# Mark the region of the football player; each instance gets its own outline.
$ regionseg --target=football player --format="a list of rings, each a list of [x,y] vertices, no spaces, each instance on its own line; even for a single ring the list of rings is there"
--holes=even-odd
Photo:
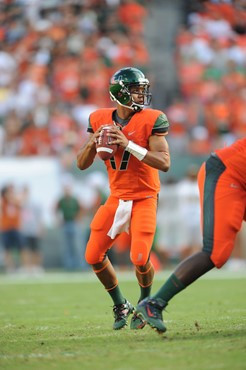
[[[246,137],[225,148],[215,151],[201,167],[198,176],[198,181],[200,196],[201,218],[201,222],[203,238],[203,246],[202,251],[198,252],[180,263],[173,273],[155,295],[140,302],[136,309],[137,315],[158,331],[165,332],[166,328],[163,322],[162,316],[162,312],[172,297],[174,296],[207,272],[215,267],[221,268],[229,258],[233,249],[236,235],[240,229],[243,221],[246,221]]]
[[[169,124],[166,116],[162,111],[146,108],[150,103],[149,81],[138,68],[127,67],[119,70],[112,76],[109,87],[110,98],[116,103],[116,108],[98,109],[90,115],[88,128],[89,138],[77,155],[77,165],[79,169],[84,170],[91,166],[96,154],[96,143],[103,125],[114,125],[109,134],[113,139],[112,144],[118,144],[118,149],[113,158],[105,161],[109,179],[110,189],[110,195],[105,204],[100,207],[92,220],[90,237],[86,248],[85,259],[91,265],[95,273],[111,297],[114,303],[113,310],[115,320],[113,326],[115,330],[120,329],[127,325],[128,316],[135,310],[132,304],[126,300],[119,287],[115,271],[107,256],[107,252],[115,242],[116,238],[124,231],[130,233],[131,239],[130,257],[135,269],[136,275],[140,289],[139,301],[149,296],[154,274],[154,269],[149,257],[156,227],[157,199],[160,185],[158,169],[165,172],[170,168],[170,157],[168,144],[165,138],[168,132]],[[142,328],[145,324],[142,320],[133,315],[131,322],[131,329]]]

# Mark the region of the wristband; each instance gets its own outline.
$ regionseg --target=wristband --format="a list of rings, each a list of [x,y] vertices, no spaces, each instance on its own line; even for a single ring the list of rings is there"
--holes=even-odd
[[[127,147],[124,149],[129,152],[134,156],[141,161],[143,160],[147,153],[148,152],[147,149],[140,146],[131,141],[129,141]]]

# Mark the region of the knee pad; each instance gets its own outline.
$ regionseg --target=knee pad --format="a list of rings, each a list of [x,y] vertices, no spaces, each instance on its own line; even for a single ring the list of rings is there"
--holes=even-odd
[[[146,234],[146,238],[143,237],[143,238],[135,240],[134,241],[131,247],[130,258],[133,265],[138,266],[145,266],[149,259],[150,252],[152,244],[153,235],[148,233],[144,233]]]
[[[90,265],[94,265],[99,263],[102,262],[103,258],[101,258],[101,256],[96,250],[92,251],[94,250],[88,246],[90,245],[88,245],[85,252],[85,258],[86,262]]]
[[[134,254],[131,253],[130,257],[131,261],[134,266],[138,266],[140,267],[145,266],[148,260],[148,255],[143,255],[142,253]]]

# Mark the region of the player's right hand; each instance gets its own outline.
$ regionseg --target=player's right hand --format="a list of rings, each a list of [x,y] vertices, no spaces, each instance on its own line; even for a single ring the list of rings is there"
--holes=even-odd
[[[101,129],[102,131],[102,126],[98,128],[93,134],[91,133],[88,141],[87,144],[90,147],[95,147],[97,143],[98,139],[100,135]]]
[[[103,128],[108,126],[108,124],[104,124],[106,125],[101,125],[95,132],[92,136],[91,139],[94,143],[95,146],[98,142],[98,139]]]

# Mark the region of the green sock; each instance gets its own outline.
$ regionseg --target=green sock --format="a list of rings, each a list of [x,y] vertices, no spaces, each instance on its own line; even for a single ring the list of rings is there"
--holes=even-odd
[[[141,287],[140,285],[140,297],[138,302],[139,302],[145,298],[149,297],[150,295],[151,289],[151,285],[148,287]]]
[[[118,285],[116,287],[111,290],[108,291],[108,292],[110,295],[115,305],[116,305],[120,304],[125,303],[126,300],[125,299],[122,294]]]
[[[166,302],[167,302],[175,295],[181,291],[185,288],[184,284],[177,278],[175,274],[172,274],[168,279],[162,286],[158,291],[152,298],[157,299],[155,298],[160,298]]]

